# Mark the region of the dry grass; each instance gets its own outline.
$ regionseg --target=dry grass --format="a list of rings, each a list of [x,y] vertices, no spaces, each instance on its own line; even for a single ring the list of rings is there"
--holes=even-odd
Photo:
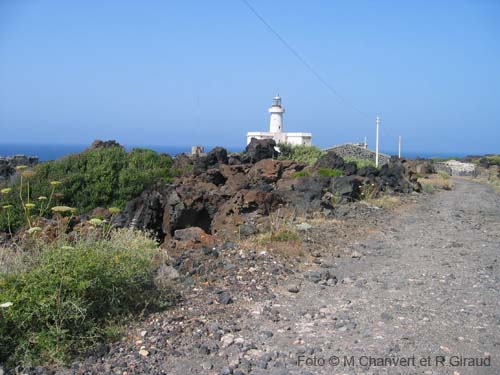
[[[500,171],[500,167],[496,166],[492,166],[488,169],[484,168],[480,168],[481,173],[473,178],[467,177],[468,178],[480,183],[488,185],[492,188],[498,193],[500,193],[500,179],[499,175]]]
[[[387,209],[391,209],[397,207],[401,202],[401,200],[399,196],[384,195],[377,198],[373,198],[365,200],[364,202],[369,205]]]
[[[304,257],[305,255],[302,243],[302,238],[296,231],[287,231],[277,235],[273,236],[268,233],[261,234],[251,239],[248,244],[251,248],[255,248],[273,253],[278,254],[286,258],[291,258]]]
[[[302,235],[295,226],[297,217],[296,211],[284,208],[281,208],[276,211],[271,213],[268,219],[267,230],[264,232],[239,241],[240,247],[244,249],[256,249],[260,251],[266,251],[278,254],[286,258],[303,257],[304,253],[302,243]]]
[[[500,178],[498,177],[499,169],[497,168],[490,168],[488,171],[488,176],[487,183],[495,189],[495,190],[500,192]]]
[[[422,186],[424,192],[430,193],[434,193],[435,191],[444,190],[452,190],[454,186],[453,182],[450,180],[449,175],[442,173],[436,174],[429,175],[424,178],[419,178],[418,181]]]

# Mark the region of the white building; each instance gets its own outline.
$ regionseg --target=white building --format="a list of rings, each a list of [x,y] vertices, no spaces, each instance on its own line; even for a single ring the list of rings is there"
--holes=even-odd
[[[270,118],[270,127],[269,132],[247,132],[247,144],[250,144],[252,138],[263,139],[274,139],[278,143],[287,143],[293,145],[312,145],[312,133],[294,132],[283,132],[283,115],[285,111],[281,104],[281,97],[278,95],[274,97],[272,106],[269,108]]]

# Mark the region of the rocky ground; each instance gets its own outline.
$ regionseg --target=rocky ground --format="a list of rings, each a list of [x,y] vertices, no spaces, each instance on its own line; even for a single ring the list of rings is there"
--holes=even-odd
[[[240,244],[229,242],[215,249],[194,251],[175,258],[180,275],[177,284],[183,298],[176,307],[160,314],[152,315],[130,327],[124,339],[91,355],[59,373],[98,374],[432,374],[500,374],[500,293],[499,289],[500,197],[487,186],[457,178],[454,190],[433,194],[415,194],[408,196],[395,208],[388,210],[357,203],[349,206],[334,219],[307,222],[312,226],[302,225],[304,242],[283,248],[252,249],[250,241]],[[47,371],[39,368],[30,371],[42,373]]]
[[[16,167],[23,165],[31,167],[37,165],[39,161],[38,157],[29,156],[21,155],[16,155],[9,157],[4,157],[0,156],[0,183],[5,182],[3,181],[8,181],[13,178],[16,174]]]

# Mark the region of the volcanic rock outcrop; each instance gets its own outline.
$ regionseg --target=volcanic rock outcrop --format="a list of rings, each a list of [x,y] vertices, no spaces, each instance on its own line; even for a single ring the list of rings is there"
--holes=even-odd
[[[115,225],[133,227],[153,231],[161,241],[173,241],[180,230],[193,227],[200,228],[205,233],[223,238],[240,238],[269,229],[269,214],[279,208],[287,209],[295,213],[321,212],[326,215],[334,214],[337,205],[361,199],[367,195],[374,196],[383,191],[393,193],[404,193],[421,190],[415,175],[406,161],[394,160],[381,168],[365,167],[358,169],[354,163],[347,163],[332,151],[320,158],[314,167],[288,160],[273,160],[275,143],[271,140],[252,140],[243,155],[229,155],[225,149],[219,147],[202,156],[178,155],[173,163],[174,167],[184,172],[171,183],[163,182],[145,191],[137,198],[128,203],[123,212],[115,218]],[[316,172],[324,168],[341,170],[344,176],[326,177]]]

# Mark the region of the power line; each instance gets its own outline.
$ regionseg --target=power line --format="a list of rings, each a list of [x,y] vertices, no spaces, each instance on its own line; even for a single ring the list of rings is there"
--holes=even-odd
[[[271,33],[275,35],[278,39],[306,68],[308,70],[329,90],[342,101],[353,109],[360,114],[369,118],[371,117],[365,112],[361,110],[345,98],[316,71],[285,39],[264,19],[250,3],[248,0],[241,0],[250,10],[266,27]]]

